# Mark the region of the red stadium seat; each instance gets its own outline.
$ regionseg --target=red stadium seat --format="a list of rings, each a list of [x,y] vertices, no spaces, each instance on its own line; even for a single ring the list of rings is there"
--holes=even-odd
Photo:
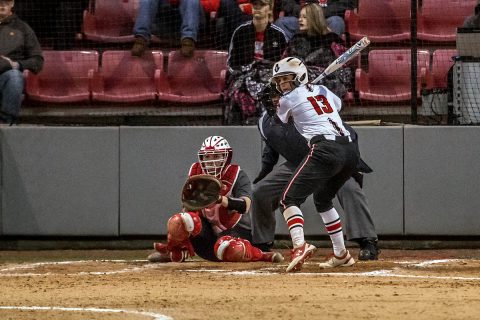
[[[163,65],[163,53],[159,51],[147,51],[142,58],[132,57],[130,51],[105,51],[102,56],[102,65],[100,71],[95,75],[92,87],[92,100],[97,101],[120,102],[140,102],[156,100],[156,91],[155,84],[160,75]]]
[[[167,72],[163,73],[157,84],[159,100],[186,103],[194,103],[215,101],[220,99],[225,80],[225,76],[227,53],[222,51],[204,50],[195,50],[193,58],[186,58],[181,55],[179,51],[170,51],[168,58],[168,63]]]
[[[134,39],[133,31],[139,0],[96,0],[90,4],[91,10],[85,10],[83,18],[83,33],[86,39],[93,41],[119,43],[132,42]]]
[[[411,21],[410,16],[411,0],[359,0],[358,9],[354,10],[346,10],[345,17],[346,30],[350,35],[351,41],[356,41],[367,35],[372,42],[388,43],[404,41],[410,39],[410,25]]]
[[[434,42],[450,42],[454,43],[456,39],[456,28],[462,26],[466,17],[474,14],[474,8],[477,3],[477,0],[446,0],[442,1],[436,0],[422,0],[422,4],[418,11],[417,20],[417,35],[418,39]]]
[[[90,80],[93,76],[94,72],[98,70],[99,56],[97,51],[51,51],[43,50],[44,62],[43,70],[36,75],[28,71],[26,73],[26,92],[28,99],[37,101],[59,103],[89,101],[90,97]]]
[[[368,73],[361,69],[356,69],[356,89],[359,93],[360,100],[364,100],[384,102],[397,102],[411,100],[411,53],[410,49],[399,49],[397,50],[373,50],[368,53]],[[420,97],[421,83],[425,82],[427,72],[429,68],[429,61],[430,55],[428,51],[419,50],[417,58],[418,64],[417,70],[418,74],[417,76],[418,88],[417,96]]]
[[[440,88],[445,89],[448,87],[447,79],[447,75],[449,70],[453,66],[454,62],[452,58],[457,55],[457,51],[454,49],[437,49],[433,54],[433,58],[432,62],[431,71],[427,75],[426,89]]]

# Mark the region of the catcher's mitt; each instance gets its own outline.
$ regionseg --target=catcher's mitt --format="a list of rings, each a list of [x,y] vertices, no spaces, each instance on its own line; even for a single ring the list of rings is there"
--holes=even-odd
[[[182,202],[183,206],[186,210],[195,211],[208,207],[218,201],[221,195],[222,183],[220,180],[211,175],[202,174],[189,177],[182,189]]]

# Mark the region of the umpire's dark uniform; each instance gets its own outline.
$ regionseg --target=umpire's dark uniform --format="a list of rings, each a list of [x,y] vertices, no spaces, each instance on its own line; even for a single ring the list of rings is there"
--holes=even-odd
[[[260,119],[258,125],[261,134],[266,144],[263,151],[262,160],[262,169],[259,175],[254,181],[252,200],[252,236],[254,244],[261,247],[274,241],[275,229],[275,211],[279,206],[281,195],[295,170],[310,150],[305,139],[296,129],[291,118],[286,125],[265,113]],[[346,214],[346,231],[347,239],[356,241],[360,243],[367,238],[376,239],[377,236],[364,193],[362,189],[362,173],[372,172],[371,168],[361,160],[358,167],[358,172],[344,184],[337,193],[337,197]],[[357,144],[357,134],[352,128],[344,123],[344,125],[350,132],[352,140]],[[280,154],[287,160],[276,167],[279,158]]]

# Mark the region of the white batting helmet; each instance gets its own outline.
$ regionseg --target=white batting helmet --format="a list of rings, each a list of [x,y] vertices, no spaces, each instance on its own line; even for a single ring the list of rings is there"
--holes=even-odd
[[[287,57],[274,64],[273,71],[272,82],[274,82],[276,86],[277,90],[281,91],[279,86],[275,78],[281,76],[290,74],[294,74],[296,76],[293,80],[294,85],[297,86],[308,83],[308,72],[306,67],[302,60],[294,57]]]
[[[199,162],[200,162],[202,169],[205,174],[209,174],[214,176],[220,178],[224,168],[230,164],[233,156],[233,151],[226,139],[220,136],[208,136],[204,141],[198,153]],[[212,157],[206,157],[210,155],[220,155],[223,157],[216,157],[212,159]]]

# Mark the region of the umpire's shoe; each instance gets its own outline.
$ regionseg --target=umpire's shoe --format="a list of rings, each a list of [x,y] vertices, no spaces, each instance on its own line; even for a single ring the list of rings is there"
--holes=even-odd
[[[358,259],[362,261],[374,260],[378,260],[378,256],[380,252],[380,251],[377,246],[377,244],[378,240],[374,238],[363,238],[358,240],[360,247],[360,249]]]

